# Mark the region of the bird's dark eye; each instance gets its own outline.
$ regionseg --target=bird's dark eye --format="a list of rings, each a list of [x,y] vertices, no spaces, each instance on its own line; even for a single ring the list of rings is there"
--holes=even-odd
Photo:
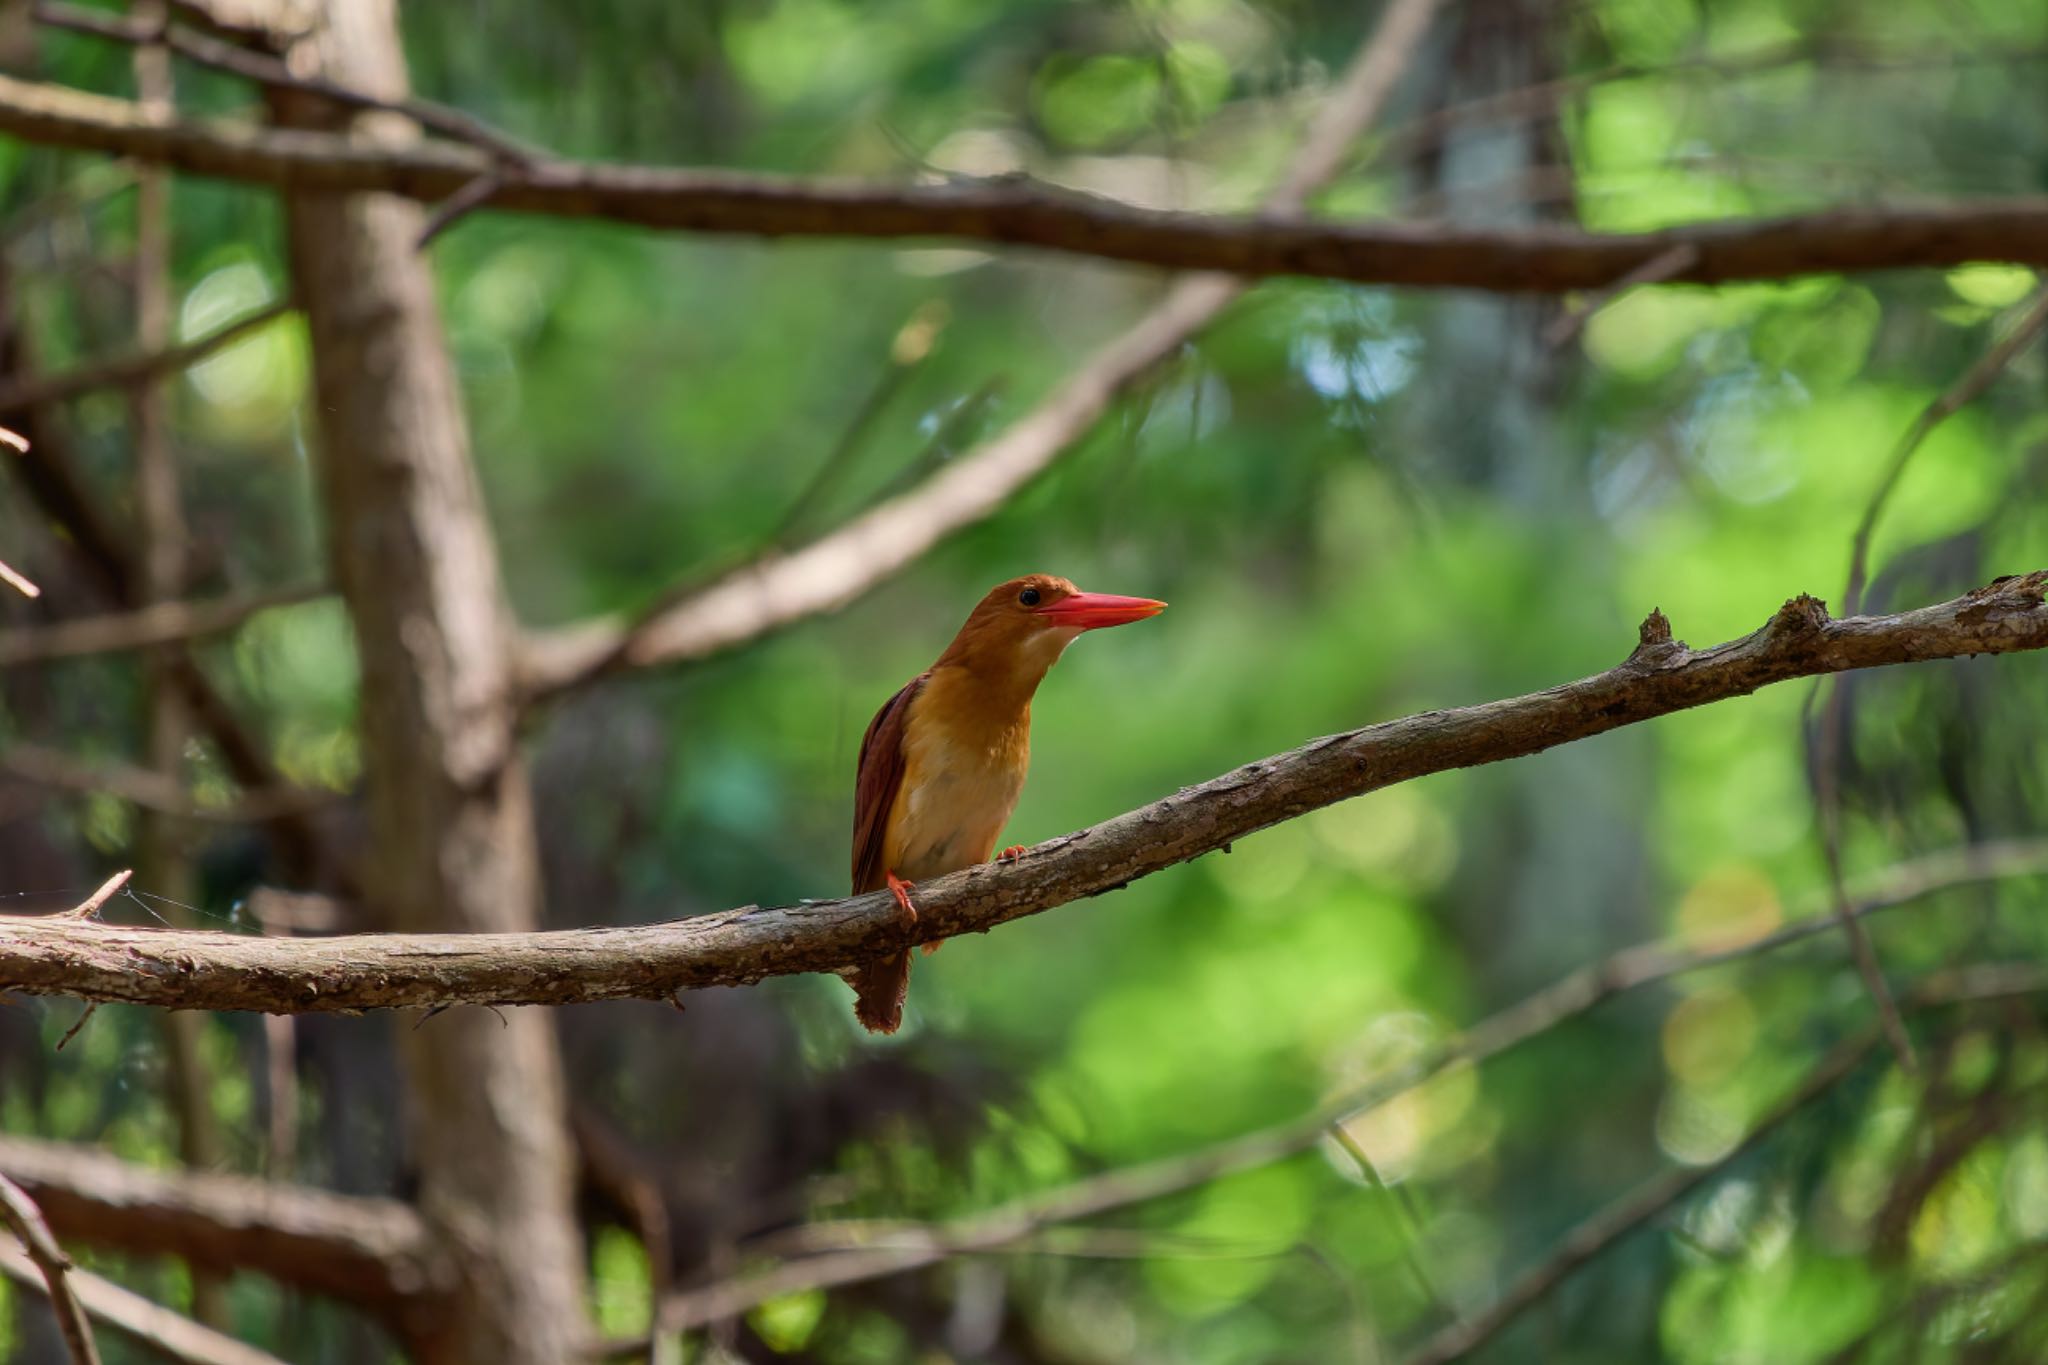
[[[1035,607],[1041,602],[1041,593],[1036,587],[1022,589],[1019,595],[1019,602],[1028,607]]]

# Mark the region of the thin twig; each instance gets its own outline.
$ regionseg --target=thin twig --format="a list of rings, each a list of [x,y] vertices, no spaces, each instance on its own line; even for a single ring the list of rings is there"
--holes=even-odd
[[[1402,1258],[1430,1308],[1446,1320],[1455,1315],[1422,1262],[1419,1245],[1421,1221],[1407,1195],[1405,1184],[1398,1189],[1387,1184],[1361,1142],[1343,1120],[1331,1122],[1327,1131],[1352,1160],[1366,1181],[1396,1213]]]
[[[1482,1346],[1580,1269],[1750,1153],[1774,1131],[1847,1078],[1883,1041],[1883,1029],[1871,1028],[1839,1045],[1727,1153],[1703,1166],[1670,1170],[1596,1213],[1569,1232],[1552,1253],[1521,1275],[1491,1306],[1431,1337],[1404,1365],[1448,1365]],[[1933,974],[1913,996],[1914,1009],[2037,992],[2048,987],[2048,978],[2035,963],[1989,963]]]
[[[112,875],[90,896],[76,906],[61,913],[61,917],[88,920],[93,919],[106,902],[127,885],[133,875],[133,869],[124,869]]]
[[[1544,340],[1551,348],[1562,348],[1576,337],[1593,315],[1631,289],[1663,282],[1695,265],[1699,255],[1697,247],[1691,244],[1680,244],[1637,267],[1604,289],[1593,294],[1559,315],[1544,332]]]
[[[33,1262],[47,1293],[73,1365],[98,1365],[99,1356],[87,1316],[75,1293],[69,1277],[74,1265],[56,1242],[36,1204],[25,1191],[5,1176],[0,1176],[0,1220],[7,1224],[21,1244],[28,1259]]]
[[[129,764],[85,762],[44,746],[22,744],[0,749],[0,776],[74,793],[111,795],[140,808],[192,820],[213,823],[262,823],[282,818],[312,814],[343,799],[341,794],[287,786],[243,791],[231,804],[210,804],[193,798],[182,781],[168,774]]]
[[[1860,976],[1875,1005],[1888,1043],[1906,1071],[1915,1070],[1914,1052],[1869,937],[1849,912],[1843,872],[1841,771],[1846,743],[1847,687],[1837,679],[1821,717],[1814,768],[1822,852],[1838,918],[1851,945]],[[2048,324],[2048,286],[2039,290],[2016,324],[1953,384],[1922,410],[1899,441],[1860,519],[1853,538],[1850,569],[1844,596],[1844,613],[1852,616],[1859,610],[1865,582],[1870,541],[1885,506],[1917,450],[1946,419],[1979,397]]]
[[[17,412],[64,402],[96,390],[124,387],[191,367],[214,353],[292,311],[295,305],[288,299],[267,304],[201,337],[154,352],[123,357],[67,371],[0,383],[0,412]]]
[[[1668,1171],[1604,1208],[1571,1230],[1549,1256],[1519,1276],[1502,1296],[1485,1309],[1440,1331],[1406,1361],[1405,1365],[1448,1365],[1483,1345],[1584,1266],[1746,1156],[1777,1129],[1847,1078],[1879,1045],[1881,1033],[1871,1030],[1837,1047],[1797,1087],[1759,1121],[1732,1150],[1710,1164]]]
[[[810,479],[798,491],[765,539],[763,551],[778,548],[803,526],[807,515],[845,471],[883,410],[929,357],[948,316],[943,300],[930,300],[916,308],[891,340],[886,364]]]
[[[131,611],[76,618],[0,631],[0,667],[179,643],[230,631],[263,611],[319,600],[332,592],[324,585],[307,585],[206,602],[160,602]]]
[[[91,1272],[74,1268],[66,1276],[79,1304],[91,1318],[173,1365],[286,1365],[277,1357],[205,1326]],[[37,1270],[28,1258],[0,1249],[0,1273],[26,1285],[34,1283]]]
[[[41,589],[33,582],[5,563],[0,561],[0,581],[12,587],[24,596],[33,599],[41,596]]]
[[[1595,87],[1633,81],[1692,78],[1720,81],[1777,71],[1792,65],[1811,63],[1822,70],[1890,72],[1992,65],[2019,65],[2048,61],[2048,47],[2005,47],[1991,51],[1929,51],[1930,42],[1917,45],[1903,41],[1882,48],[1833,38],[1807,39],[1729,54],[1705,54],[1658,64],[1623,63],[1492,93],[1427,112],[1393,129],[1370,150],[1359,169],[1370,169],[1432,149],[1457,131],[1554,116],[1569,100]]]
[[[402,114],[428,130],[471,145],[504,162],[524,166],[546,158],[547,153],[508,134],[463,111],[422,98],[388,99],[322,78],[294,74],[281,59],[175,25],[124,20],[53,0],[37,0],[32,14],[37,23],[130,44],[161,44],[194,63],[230,73],[268,87],[300,91],[350,107]]]
[[[464,216],[483,205],[506,185],[506,178],[500,169],[494,168],[477,176],[438,205],[421,230],[415,244],[416,250],[423,250]]]
[[[2048,325],[2048,285],[2038,290],[2008,330],[1949,388],[1924,407],[1899,440],[1859,520],[1853,536],[1849,572],[1843,600],[1843,615],[1853,615],[1860,609],[1867,578],[1869,548],[1876,527],[1908,465],[1929,436],[1950,417],[1979,398]]]
[[[76,1037],[95,1014],[98,1007],[98,1002],[90,1002],[71,1026],[61,1037],[56,1044],[54,1050],[60,1052]]]

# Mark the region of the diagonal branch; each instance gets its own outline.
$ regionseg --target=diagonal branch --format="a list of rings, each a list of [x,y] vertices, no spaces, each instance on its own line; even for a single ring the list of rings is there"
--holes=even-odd
[[[1674,977],[1727,964],[1832,932],[1836,921],[1823,911],[1750,943],[1732,947],[1685,950],[1662,943],[1640,944],[1582,968],[1409,1062],[1286,1123],[1215,1143],[1195,1151],[1101,1173],[1068,1185],[1024,1196],[989,1211],[939,1224],[901,1225],[891,1246],[864,1244],[828,1223],[811,1225],[791,1235],[845,1248],[676,1293],[657,1316],[671,1330],[684,1330],[734,1316],[773,1298],[910,1272],[961,1254],[1010,1249],[1059,1224],[1096,1216],[1180,1192],[1298,1154],[1321,1142],[1334,1126],[1381,1107],[1458,1065],[1487,1062],[1624,994]],[[2048,843],[1970,845],[1903,863],[1885,872],[1855,909],[1858,915],[1876,913],[1951,887],[2009,877],[2048,875]],[[623,1354],[639,1343],[623,1341],[607,1345],[607,1355]]]
[[[73,1365],[99,1365],[99,1356],[92,1332],[71,1280],[74,1264],[59,1246],[32,1198],[17,1184],[0,1175],[0,1222],[5,1222],[20,1243],[24,1256],[42,1281]]]
[[[1794,598],[1752,635],[1703,651],[1673,640],[1661,612],[1645,621],[1639,647],[1618,668],[1541,692],[1465,708],[1430,712],[1331,736],[1244,767],[1099,825],[1040,844],[1017,863],[983,865],[925,883],[910,941],[923,942],[975,932],[1122,886],[1328,804],[1438,772],[1521,757],[1678,711],[1748,694],[1773,682],[1891,664],[2048,648],[2048,570],[2002,579],[1949,602],[1895,615],[1835,620],[1811,597]],[[887,893],[774,908],[747,907],[690,920],[648,926],[513,934],[359,935],[296,942],[189,931],[139,930],[45,918],[0,921],[0,978],[16,991],[195,1009],[245,1009],[287,1013],[461,1004],[562,1004],[625,998],[664,999],[683,989],[753,983],[770,976],[835,969],[903,946],[906,935]]]
[[[421,98],[389,99],[318,77],[294,73],[283,59],[176,25],[114,16],[53,0],[37,0],[32,11],[36,23],[135,45],[160,44],[194,63],[241,77],[269,87],[299,90],[348,107],[398,113],[443,136],[473,145],[493,157],[518,164],[530,163],[544,153],[462,111]]]
[[[0,668],[30,663],[178,643],[230,631],[257,614],[273,608],[296,605],[325,597],[331,590],[323,586],[306,585],[205,602],[160,602],[130,611],[82,617],[0,631]]]
[[[1602,1208],[1573,1228],[1548,1256],[1521,1274],[1495,1302],[1431,1337],[1404,1365],[1450,1365],[1480,1348],[1580,1270],[1751,1153],[1774,1132],[1852,1075],[1883,1042],[1883,1028],[1873,1027],[1837,1046],[1747,1132],[1733,1148],[1709,1164],[1669,1170]],[[1984,963],[1934,974],[1913,996],[1912,1008],[2038,993],[2048,986],[2038,966],[2031,963]]]
[[[0,385],[0,412],[18,412],[63,402],[96,390],[124,387],[186,369],[295,309],[289,299],[274,302],[233,320],[203,336],[161,350],[118,358],[73,370],[15,379]]]
[[[1881,1045],[1880,1031],[1871,1029],[1837,1047],[1723,1156],[1708,1164],[1670,1169],[1604,1207],[1570,1230],[1555,1252],[1517,1278],[1501,1297],[1474,1315],[1447,1326],[1406,1359],[1405,1365],[1449,1365],[1482,1346],[1580,1269],[1723,1172],[1736,1161],[1750,1153],[1778,1129],[1847,1079]]]
[[[89,1271],[73,1268],[66,1277],[78,1306],[94,1320],[147,1348],[153,1354],[176,1365],[286,1365],[278,1357],[207,1327]],[[0,1250],[0,1273],[30,1286],[37,1272],[28,1258]]]
[[[77,759],[60,751],[32,744],[0,748],[0,777],[80,794],[107,794],[146,810],[198,821],[221,823],[261,823],[309,815],[344,798],[337,793],[287,786],[244,790],[230,804],[214,805],[194,799],[183,782],[170,774],[129,764],[95,763]]]
[[[1548,293],[1600,288],[1682,245],[1693,245],[1700,258],[1671,281],[1704,283],[1992,261],[2048,266],[2048,200],[2038,196],[1978,199],[1944,205],[1859,208],[1772,219],[1712,222],[1652,233],[1598,234],[1571,229],[1327,223],[1301,218],[1168,212],[1012,181],[909,186],[726,171],[542,160],[510,166],[471,146],[433,140],[399,147],[309,130],[272,130],[241,122],[184,120],[152,124],[132,102],[46,84],[0,77],[0,131],[29,142],[93,150],[164,163],[191,173],[303,191],[388,192],[426,202],[442,202],[482,178],[499,178],[489,204],[498,209],[696,232],[896,239],[941,237],[1038,248],[1154,266],[1254,277],[1296,275],[1383,284]]]
[[[1875,1005],[1888,1045],[1908,1072],[1915,1070],[1915,1058],[1896,1004],[1886,986],[1874,947],[1849,911],[1843,871],[1841,767],[1847,727],[1847,691],[1839,678],[1831,690],[1820,723],[1814,763],[1814,781],[1823,856],[1834,898],[1836,912],[1866,988]],[[2017,323],[1959,379],[1923,409],[1900,440],[1854,532],[1848,580],[1843,597],[1844,610],[1854,614],[1861,606],[1871,539],[1886,504],[1913,457],[1928,436],[1948,418],[1978,398],[2048,324],[2048,286],[2038,290]]]
[[[701,659],[852,600],[903,569],[945,538],[997,512],[1009,498],[1087,436],[1116,400],[1167,362],[1245,290],[1243,281],[1205,275],[1181,279],[1153,308],[1003,432],[902,496],[890,499],[796,552],[746,565],[627,624],[603,621],[564,628],[531,638],[522,670],[530,697],[548,696],[618,669]],[[1440,0],[1396,0],[1353,60],[1332,96],[1318,108],[1295,156],[1266,202],[1269,214],[1298,213],[1311,193],[1335,175],[1350,144],[1378,117],[1420,44]]]

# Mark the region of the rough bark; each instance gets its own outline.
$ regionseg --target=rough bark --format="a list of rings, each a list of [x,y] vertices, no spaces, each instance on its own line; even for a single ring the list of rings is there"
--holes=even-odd
[[[413,247],[422,226],[418,205],[385,195],[332,193],[323,188],[288,195],[288,231],[294,277],[312,337],[322,490],[334,575],[352,619],[361,663],[361,722],[374,853],[367,879],[370,904],[392,928],[410,931],[520,931],[537,925],[539,894],[530,794],[515,736],[509,624],[458,390],[425,263]],[[425,1360],[480,1365],[537,1365],[574,1359],[587,1336],[560,1063],[549,1018],[463,1010],[400,1036],[421,1211],[460,1269],[460,1286],[435,1337],[410,1343]],[[407,79],[391,0],[334,0],[289,59],[294,67],[389,97],[402,98]],[[287,123],[350,126],[367,144],[393,146],[413,135],[405,121],[374,113],[357,119],[307,96],[279,99],[277,114]]]
[[[326,193],[380,191],[434,203],[488,183],[490,208],[556,216],[596,218],[653,228],[766,236],[949,238],[1039,248],[1161,267],[1247,276],[1298,275],[1369,283],[1551,293],[1604,287],[1687,246],[1694,252],[1667,282],[1716,283],[1851,271],[1956,265],[1984,260],[2048,266],[2048,197],[1987,198],[1940,206],[1886,206],[1701,224],[1652,233],[1599,234],[1564,228],[1477,228],[1445,224],[1356,224],[1156,211],[1015,181],[913,187],[702,169],[595,164],[547,158],[516,168],[471,145],[440,142],[406,146],[228,122],[147,123],[130,102],[51,85],[0,78],[0,131],[27,141],[135,156],[202,175]]]
[[[751,906],[695,919],[640,927],[517,934],[354,935],[295,941],[106,926],[73,916],[0,921],[0,981],[13,990],[196,1009],[243,1009],[293,1013],[454,1004],[563,1004],[626,998],[666,999],[678,991],[809,971],[833,971],[900,946],[975,932],[1124,885],[1311,810],[1432,773],[1521,757],[1678,711],[1741,696],[1777,681],[1893,664],[2048,648],[2048,570],[2002,580],[1945,603],[1895,615],[1832,619],[1812,597],[1793,598],[1758,632],[1713,648],[1696,651],[1673,639],[1661,612],[1644,621],[1638,649],[1614,669],[1541,692],[1465,708],[1429,712],[1330,736],[1241,768],[1099,825],[1040,844],[1014,864],[988,864],[920,884],[918,921],[907,932],[886,892],[771,909]],[[474,891],[423,875],[416,890],[467,899]],[[417,1035],[429,1038],[449,1020],[436,1019]]]

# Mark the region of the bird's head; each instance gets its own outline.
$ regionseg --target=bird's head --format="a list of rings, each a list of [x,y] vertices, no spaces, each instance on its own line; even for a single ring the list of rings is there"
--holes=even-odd
[[[957,664],[982,672],[999,671],[1027,678],[1033,686],[1070,642],[1084,631],[1131,623],[1158,614],[1168,604],[1151,599],[1084,592],[1066,579],[1046,574],[1033,574],[1008,581],[990,590],[972,612],[938,665]]]

